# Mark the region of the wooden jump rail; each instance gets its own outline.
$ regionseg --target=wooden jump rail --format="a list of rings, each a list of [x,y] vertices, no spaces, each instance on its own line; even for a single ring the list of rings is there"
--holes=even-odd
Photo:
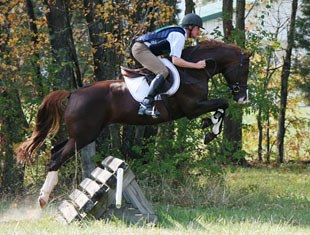
[[[69,198],[62,201],[58,208],[68,224],[74,220],[80,220],[87,216],[91,216],[97,219],[111,218],[111,216],[115,216],[130,223],[137,223],[141,221],[148,223],[157,223],[157,216],[154,212],[151,205],[147,200],[135,179],[135,176],[126,163],[120,159],[109,156],[102,161],[103,168],[98,167],[93,170],[90,178],[85,178],[79,185],[79,189],[75,189],[69,196]],[[122,194],[126,202],[122,204],[120,208],[116,208],[116,195],[117,173],[120,168],[123,169]]]

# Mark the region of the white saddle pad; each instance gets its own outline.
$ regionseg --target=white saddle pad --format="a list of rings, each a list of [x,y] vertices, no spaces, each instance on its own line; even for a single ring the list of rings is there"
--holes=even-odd
[[[146,97],[148,93],[150,88],[145,77],[144,76],[140,76],[135,78],[129,78],[125,76],[124,75],[124,79],[127,86],[131,94],[136,101],[141,102]],[[179,88],[180,84],[180,76],[176,68],[168,59],[164,58],[160,59],[170,71],[171,71],[174,78],[174,81],[170,89],[164,93],[161,94],[166,94],[169,96],[171,96],[176,93],[176,92]],[[155,98],[156,99],[160,99],[160,95]]]

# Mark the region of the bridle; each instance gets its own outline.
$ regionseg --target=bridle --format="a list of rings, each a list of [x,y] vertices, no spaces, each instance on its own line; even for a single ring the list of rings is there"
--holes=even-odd
[[[239,63],[229,70],[222,73],[224,77],[229,73],[233,72],[234,70],[238,69],[237,73],[237,77],[239,75],[240,71],[244,65],[245,56],[243,52],[241,52],[240,55],[240,59]],[[241,84],[238,82],[236,82],[232,84],[224,84],[227,85],[229,87],[233,94],[237,95],[241,90],[241,88],[248,89],[248,85],[246,84]],[[211,74],[207,68],[208,67],[204,68],[205,74],[206,72],[208,79],[207,78],[207,82],[210,78],[212,82],[213,80],[211,79],[216,72],[217,68],[217,63],[215,59],[211,58],[207,58],[206,60],[205,58],[206,64],[209,62],[213,62],[214,64],[214,68]],[[199,45],[197,45],[191,53],[191,55],[201,46]]]
[[[244,59],[245,57],[243,52],[241,52],[240,60],[239,64],[238,64],[235,66],[230,70],[223,73],[223,77],[224,76],[229,73],[230,73],[235,70],[238,69],[237,74],[238,77],[240,72],[240,71],[244,65]],[[228,84],[229,87],[234,94],[238,94],[240,92],[241,88],[248,89],[248,85],[246,84],[241,84],[238,82],[236,82],[232,84]]]

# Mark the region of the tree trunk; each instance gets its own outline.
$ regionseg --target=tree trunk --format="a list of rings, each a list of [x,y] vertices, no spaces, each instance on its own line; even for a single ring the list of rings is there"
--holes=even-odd
[[[195,11],[195,4],[193,0],[185,0],[185,15],[190,13],[194,13]]]
[[[236,41],[237,45],[244,49],[245,45],[245,7],[246,1],[244,0],[237,0],[236,25],[237,35],[235,39],[234,40]],[[242,151],[242,127],[243,111],[242,106],[237,105],[236,112],[238,113],[237,118],[233,121],[226,119],[228,125],[232,127],[231,128],[235,130],[236,134],[235,135],[231,140],[234,146],[234,152]],[[236,159],[239,164],[244,165],[248,165],[244,156],[240,155],[241,156],[237,159]]]
[[[48,8],[48,12],[46,13],[48,24],[53,56],[54,56],[56,69],[55,77],[59,80],[54,83],[58,85],[57,89],[64,88],[64,89],[82,87],[82,83],[81,74],[78,61],[73,38],[72,29],[70,23],[70,18],[68,8],[68,1],[61,0],[57,0],[53,1],[45,0],[44,3]]]
[[[223,11],[223,23],[224,41],[226,42],[230,42],[232,41],[231,36],[233,28],[232,20],[233,12],[233,1],[231,0],[223,0],[222,13]]]
[[[239,46],[241,46],[243,49],[245,45],[245,0],[237,0],[236,15],[236,28],[237,32],[235,40]]]
[[[103,20],[98,17],[96,11],[98,5],[103,4],[103,1],[99,0],[84,0],[84,5],[86,20],[88,24],[88,29],[93,52],[94,70],[94,74],[97,81],[104,80],[104,72],[105,70],[103,58],[104,58],[104,50],[103,46],[104,42],[104,39],[102,35],[104,32],[104,24]]]
[[[263,151],[262,145],[263,135],[262,118],[262,111],[260,107],[259,109],[257,119],[257,124],[259,133],[257,134],[259,135],[258,138],[258,161],[261,162],[262,162],[262,149]]]
[[[11,193],[15,195],[21,193],[23,189],[24,175],[24,167],[21,167],[16,161],[13,156],[13,144],[21,141],[24,134],[24,129],[19,127],[26,126],[24,114],[21,108],[21,105],[17,90],[13,88],[14,89],[2,90],[0,100],[1,106],[0,110],[1,114],[0,123],[1,130],[0,139],[1,173],[1,193]]]
[[[270,162],[270,116],[268,112],[267,114],[267,122],[266,137],[266,163],[269,164]]]
[[[27,12],[30,20],[29,23],[30,30],[32,31],[33,35],[32,39],[34,46],[34,55],[33,55],[31,63],[34,69],[36,76],[33,77],[34,84],[36,85],[36,90],[39,97],[43,98],[44,96],[42,80],[42,77],[40,67],[36,62],[40,57],[40,56],[36,49],[38,44],[38,31],[36,23],[36,18],[34,8],[31,0],[27,0],[26,2]]]
[[[91,172],[95,169],[95,164],[93,160],[93,156],[95,155],[96,151],[95,142],[91,142],[93,143],[89,144],[81,150],[81,157],[82,173],[82,177],[83,179],[90,176]]]
[[[288,38],[287,43],[288,43],[285,56],[284,63],[281,74],[281,91],[280,106],[278,126],[277,141],[277,146],[278,154],[277,159],[279,163],[284,163],[284,148],[285,126],[285,117],[287,104],[288,86],[288,81],[290,73],[291,65],[291,58],[292,50],[294,45],[295,25],[298,0],[293,0],[292,5],[291,17],[289,29],[288,34]]]
[[[121,146],[121,141],[120,132],[121,126],[118,124],[112,124],[114,125],[109,125],[110,134],[111,136],[110,135],[111,141],[111,148],[115,150],[114,151],[112,151],[118,153]]]
[[[12,78],[11,69],[2,69],[1,72],[2,77],[0,83],[0,196],[3,194],[9,193],[17,195],[22,192],[24,179],[24,168],[17,163],[13,156],[13,144],[21,142],[27,127],[26,119],[23,112],[19,95],[16,85],[18,86]],[[0,4],[1,8],[2,6],[4,20],[5,24],[0,24],[0,55],[1,63],[3,63],[9,67],[10,65],[15,66],[16,64],[10,56],[5,57],[3,56],[12,54],[9,42],[12,38],[11,34],[12,30],[8,13],[11,10],[4,11],[7,6],[5,1]]]
[[[231,104],[230,110],[233,110],[234,115],[227,115],[224,121],[224,136],[225,142],[230,145],[231,153],[236,153],[237,153],[236,158],[233,154],[230,157],[232,161],[242,165],[246,165],[246,161],[243,156],[239,154],[242,149],[242,120],[243,112],[241,107],[235,104]],[[233,27],[232,23],[233,7],[233,1],[229,0],[223,0],[223,22],[224,40],[228,43],[236,41],[240,47],[244,47],[244,41],[236,40],[239,38],[232,38],[232,33]],[[244,20],[245,0],[237,1],[236,29],[241,36],[238,37],[245,38],[244,31]]]
[[[263,132],[263,127],[262,123],[265,122],[267,123],[266,128],[266,163],[269,164],[270,162],[270,112],[270,108],[264,109],[260,105],[259,109],[258,114],[260,118],[260,122],[258,122],[259,135],[258,148],[258,152],[261,153],[258,158],[260,159],[262,155],[262,150]],[[272,54],[271,50],[267,58],[266,77],[267,78],[264,83],[263,85],[264,89],[262,90],[266,91],[268,90],[268,86],[272,77],[273,73],[277,70],[275,69],[271,69]],[[266,117],[267,118],[262,118],[262,117]]]

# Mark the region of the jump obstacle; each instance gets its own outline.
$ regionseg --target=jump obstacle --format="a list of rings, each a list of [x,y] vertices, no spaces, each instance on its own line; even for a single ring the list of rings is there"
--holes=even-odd
[[[101,162],[102,167],[95,168],[91,173],[90,178],[86,178],[79,184],[79,188],[74,190],[67,199],[64,199],[60,204],[58,208],[66,222],[69,223],[75,220],[81,220],[87,216],[91,216],[97,219],[106,219],[114,216],[127,222],[132,223],[144,222],[149,223],[157,223],[157,216],[154,212],[151,205],[147,200],[137,182],[136,182],[134,173],[132,172],[127,163],[120,159],[109,156]],[[121,202],[123,197],[125,199],[125,203]]]

